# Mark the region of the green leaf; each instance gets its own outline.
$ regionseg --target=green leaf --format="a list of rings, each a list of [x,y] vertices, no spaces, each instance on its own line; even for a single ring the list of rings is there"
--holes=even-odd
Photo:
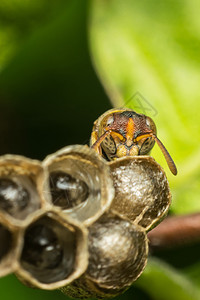
[[[5,277],[0,280],[0,298],[4,300],[17,299],[25,300],[26,299],[33,300],[37,299],[38,300],[65,300],[70,299],[65,296],[59,291],[48,291],[36,289],[32,289],[23,285],[14,275],[10,275],[6,277]]]
[[[147,266],[141,277],[137,280],[133,286],[139,287],[146,291],[153,299],[158,300],[200,300],[200,288],[191,281],[185,276],[172,267],[160,260],[151,258],[149,261]]]
[[[22,44],[27,38],[34,29],[40,26],[50,19],[54,17],[63,5],[64,0],[52,1],[54,0],[37,0],[33,1],[29,0],[2,0],[0,3],[0,61],[0,70],[2,70],[6,65],[13,57]]]
[[[0,127],[0,137],[2,141],[1,148],[1,153],[11,152],[21,154],[35,158],[42,158],[48,154],[55,151],[68,144],[83,143],[88,143],[93,123],[96,118],[107,109],[110,108],[109,102],[101,86],[93,69],[88,47],[87,32],[87,1],[64,1],[63,6],[54,17],[36,27],[29,35],[25,42],[21,44],[20,49],[11,60],[4,68],[0,74],[0,116],[2,123],[6,125]]]
[[[158,135],[171,154],[178,167],[178,177],[171,175],[160,151],[156,145],[151,155],[165,168],[169,179],[173,197],[172,208],[173,213],[186,213],[200,210],[199,192],[200,188],[200,130],[199,113],[200,109],[199,74],[200,58],[199,54],[200,46],[200,22],[198,16],[200,5],[195,0],[173,1],[144,0],[140,1],[123,0],[97,1],[91,2],[90,35],[90,43],[95,67],[114,106],[126,106],[151,116],[157,125]]]

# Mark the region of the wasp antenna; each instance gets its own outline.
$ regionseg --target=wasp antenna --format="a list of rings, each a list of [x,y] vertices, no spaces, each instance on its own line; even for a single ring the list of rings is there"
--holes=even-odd
[[[160,148],[165,158],[169,168],[171,172],[175,175],[177,175],[177,169],[175,164],[172,158],[167,150],[161,141],[153,134],[154,135],[152,135],[154,139]]]
[[[98,138],[97,141],[90,147],[93,149],[98,153],[100,153],[100,146],[103,141],[106,137],[107,136],[109,135],[111,131],[109,130],[107,131]]]

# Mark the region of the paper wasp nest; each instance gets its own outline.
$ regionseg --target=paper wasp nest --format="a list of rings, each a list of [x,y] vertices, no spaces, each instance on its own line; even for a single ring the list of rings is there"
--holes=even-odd
[[[23,229],[26,225],[28,219],[32,218],[33,215],[38,213],[45,204],[45,202],[42,196],[41,186],[42,178],[44,174],[42,166],[39,161],[29,159],[22,156],[12,155],[5,155],[0,157],[0,243],[0,276],[4,276],[9,273],[15,270],[18,256],[23,240],[21,235]]]
[[[128,221],[116,215],[106,214],[88,228],[89,232],[89,265],[84,275],[70,285],[61,289],[63,293],[76,298],[99,298],[97,299],[113,297],[124,291],[138,278],[145,266],[147,261],[148,249],[147,237],[145,232],[142,227],[132,224]]]
[[[0,211],[2,211],[10,223],[22,225],[25,220],[33,213],[41,208],[44,204],[44,199],[42,198],[41,185],[43,174],[43,169],[40,162],[26,158],[21,156],[11,155],[0,156]]]
[[[16,274],[22,282],[30,286],[45,289],[55,289],[60,287],[69,283],[81,275],[86,269],[88,262],[87,239],[87,230],[69,218],[65,217],[61,212],[54,209],[46,212],[41,212],[34,216],[33,220],[23,229],[23,241],[20,254],[15,272]]]
[[[63,148],[54,154],[50,155],[45,159],[43,164],[48,174],[43,188],[45,195],[53,205],[61,208],[63,212],[75,219],[87,225],[91,224],[103,214],[109,207],[113,198],[114,192],[113,183],[110,175],[110,171],[109,167],[103,159],[93,150],[86,146],[75,145]]]
[[[158,163],[150,156],[137,156],[133,157],[124,157],[109,163],[111,169],[115,190],[115,196],[111,207],[112,211],[116,211],[136,224],[140,225],[148,230],[154,225],[160,222],[162,218],[168,211],[171,201],[171,195],[167,179],[165,173]]]
[[[17,227],[10,224],[2,213],[0,213],[0,265],[0,277],[4,276],[8,274],[14,270],[17,257],[19,250],[19,233],[20,233]]]
[[[161,167],[151,158],[147,156],[127,157],[108,162],[87,146],[76,145],[66,147],[46,158],[42,163],[33,161],[20,157],[7,156],[0,158],[0,236],[5,243],[0,249],[0,276],[13,271],[21,281],[28,286],[51,290],[52,289],[61,288],[62,292],[72,297],[84,299],[94,297],[99,299],[113,297],[125,291],[141,274],[147,262],[148,248],[146,231],[158,222],[168,210],[171,197],[166,177]]]
[[[59,288],[68,296],[84,299],[91,298],[111,298],[125,291],[141,274],[147,262],[148,250],[147,231],[159,223],[168,211],[171,200],[171,196],[166,176],[162,168],[156,163],[154,159],[148,156],[155,143],[159,146],[172,173],[176,175],[177,171],[174,161],[157,135],[156,126],[152,119],[146,116],[125,108],[126,109],[113,109],[106,112],[94,122],[91,138],[91,147],[79,145],[68,146],[50,155],[42,162],[35,161],[21,156],[7,155],[0,157],[0,277],[13,271],[25,285],[49,290]]]

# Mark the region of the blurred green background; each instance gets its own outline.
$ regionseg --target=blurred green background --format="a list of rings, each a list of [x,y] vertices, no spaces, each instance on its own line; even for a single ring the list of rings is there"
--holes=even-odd
[[[172,1],[146,0],[137,1],[129,0],[97,0],[91,1],[73,0],[1,0],[0,5],[0,139],[1,143],[0,154],[14,153],[40,159],[66,145],[78,143],[83,144],[88,143],[93,121],[105,111],[113,106],[126,106],[151,116],[157,125],[158,135],[176,162],[178,169],[178,176],[174,177],[168,170],[165,160],[156,145],[151,155],[165,168],[172,189],[173,201],[170,214],[181,214],[200,211],[199,193],[200,187],[200,104],[199,100],[200,96],[200,2],[193,0]],[[152,254],[145,271],[132,287],[118,299],[163,300],[181,300],[200,299],[200,244],[196,244]],[[18,299],[59,300],[67,298],[57,291],[41,291],[28,288],[22,285],[14,276],[10,275],[0,280],[0,300]]]

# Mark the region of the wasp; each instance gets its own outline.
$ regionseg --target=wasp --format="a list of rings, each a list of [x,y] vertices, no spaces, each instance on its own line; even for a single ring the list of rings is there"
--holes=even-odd
[[[94,123],[93,129],[92,131],[90,144],[93,149],[107,160],[114,160],[121,157],[128,156],[144,155],[148,155],[156,142],[160,148],[165,158],[169,168],[174,175],[178,174],[177,173],[177,169],[175,164],[172,158],[167,150],[163,144],[157,136],[157,131],[156,126],[153,120],[149,117],[143,114],[136,113],[136,112],[130,109],[125,108],[123,109],[113,109],[109,110],[100,116]]]

